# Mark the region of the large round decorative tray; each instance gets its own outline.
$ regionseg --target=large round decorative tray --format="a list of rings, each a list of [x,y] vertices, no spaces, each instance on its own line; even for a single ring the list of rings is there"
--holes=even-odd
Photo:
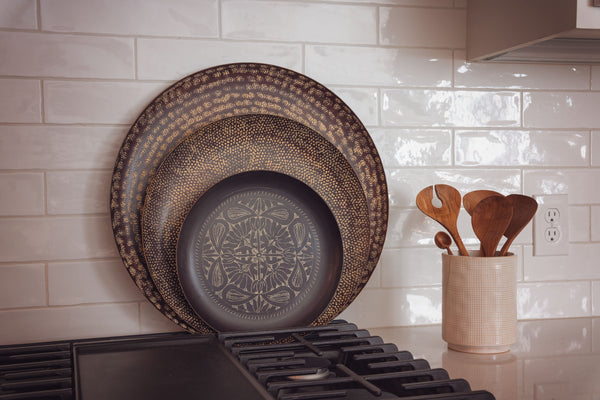
[[[226,118],[250,114],[262,114],[280,116],[297,122],[321,135],[341,152],[352,167],[360,183],[367,201],[370,234],[368,258],[358,284],[348,298],[344,307],[354,299],[365,285],[378,261],[385,238],[388,214],[387,188],[382,164],[371,138],[357,116],[330,90],[306,76],[290,70],[272,65],[242,63],[213,67],[181,79],[155,98],[140,115],[130,129],[122,144],[113,173],[110,205],[113,230],[118,250],[129,273],[144,295],[166,316],[186,329],[194,331],[193,327],[185,323],[165,301],[150,277],[142,249],[141,212],[148,183],[165,157],[183,140],[209,124]]]

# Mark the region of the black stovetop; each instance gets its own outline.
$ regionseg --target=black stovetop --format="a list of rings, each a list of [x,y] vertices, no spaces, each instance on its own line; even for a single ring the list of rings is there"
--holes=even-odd
[[[181,399],[292,400],[331,399],[461,399],[482,400],[495,399],[488,391],[472,391],[465,379],[450,379],[447,372],[440,368],[432,369],[426,360],[413,358],[411,352],[403,351],[351,323],[335,321],[327,326],[294,328],[260,332],[224,333],[213,335],[198,335],[176,333],[79,340],[0,347],[0,400],[33,399],[45,400],[58,399],[104,400],[137,399],[147,400],[173,398]]]

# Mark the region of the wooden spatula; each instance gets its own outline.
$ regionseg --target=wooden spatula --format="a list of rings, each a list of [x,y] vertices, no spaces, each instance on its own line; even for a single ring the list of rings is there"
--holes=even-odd
[[[502,196],[502,194],[492,190],[475,190],[464,195],[463,200],[463,205],[468,214],[472,215],[473,210],[478,203],[482,200],[488,197],[493,196]]]
[[[417,207],[425,214],[444,226],[457,245],[459,250],[459,255],[468,256],[468,253],[458,233],[457,226],[457,220],[461,205],[461,194],[452,186],[441,184],[435,186],[435,192],[438,198],[441,202],[441,206],[438,207],[433,204],[434,196],[434,187],[430,186],[419,192],[416,199]]]
[[[480,201],[472,211],[472,226],[475,233],[481,243],[481,248],[485,257],[494,256],[499,242],[510,223],[513,213],[511,201],[502,196],[491,196]]]
[[[504,235],[507,239],[503,245],[499,255],[501,256],[505,256],[510,246],[516,237],[532,219],[537,211],[538,205],[537,201],[531,197],[518,194],[512,194],[505,197],[510,201],[513,208],[513,214],[509,225],[504,233]]]

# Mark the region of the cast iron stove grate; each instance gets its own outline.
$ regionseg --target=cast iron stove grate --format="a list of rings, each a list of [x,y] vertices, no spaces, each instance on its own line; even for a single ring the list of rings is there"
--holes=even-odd
[[[223,333],[218,335],[219,340],[266,389],[273,398],[279,400],[342,399],[463,399],[480,400],[495,399],[488,391],[472,391],[467,381],[463,379],[450,379],[446,370],[439,368],[431,369],[427,360],[415,359],[409,351],[399,351],[394,344],[384,343],[381,337],[373,336],[366,330],[358,329],[356,325],[339,320],[327,326],[247,333]]]
[[[51,400],[142,399],[146,400],[170,398],[297,400],[328,399],[409,399],[486,400],[495,399],[488,391],[472,391],[465,379],[450,379],[445,369],[431,368],[426,360],[413,358],[411,352],[403,351],[351,323],[335,321],[327,326],[286,329],[265,332],[221,333],[216,336],[178,333],[81,340],[0,347],[0,400],[34,399]]]

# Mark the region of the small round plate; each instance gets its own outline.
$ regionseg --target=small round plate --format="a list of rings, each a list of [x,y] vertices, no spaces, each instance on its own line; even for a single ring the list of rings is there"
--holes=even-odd
[[[342,243],[336,221],[325,203],[310,187],[295,179],[282,174],[263,171],[254,171],[233,176],[220,182],[208,191],[193,207],[182,226],[177,246],[177,269],[183,292],[189,303],[199,316],[217,331],[232,331],[282,328],[289,326],[304,326],[314,321],[327,306],[337,286],[342,264]]]

